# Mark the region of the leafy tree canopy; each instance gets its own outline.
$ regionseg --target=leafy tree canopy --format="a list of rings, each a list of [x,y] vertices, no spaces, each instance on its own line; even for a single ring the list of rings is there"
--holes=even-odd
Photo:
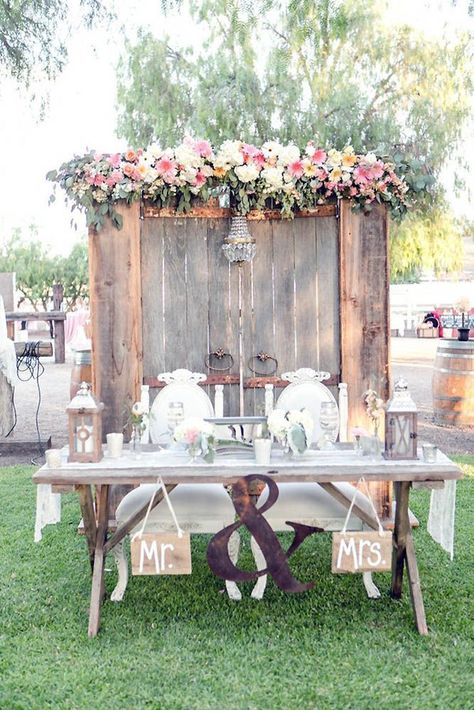
[[[462,148],[463,132],[473,111],[474,39],[468,30],[457,31],[448,26],[440,37],[428,37],[409,26],[390,22],[386,0],[367,0],[363,3],[339,0],[161,0],[165,11],[186,7],[192,18],[206,30],[200,47],[177,47],[170,37],[159,40],[143,29],[135,43],[128,43],[118,68],[118,134],[136,148],[157,140],[162,146],[176,144],[186,132],[219,143],[231,137],[258,143],[270,137],[303,144],[311,137],[325,146],[352,143],[356,151],[372,150],[393,157],[414,191],[420,191],[420,234],[425,234],[446,208],[440,177],[447,161],[457,164],[452,190],[462,190],[465,167]],[[400,252],[400,270],[421,267],[430,248],[421,249],[397,228],[392,240],[410,254],[410,266],[405,266]],[[448,229],[445,233],[447,269],[458,268],[460,238],[458,230]]]
[[[164,9],[186,3],[196,21],[205,25],[205,41],[200,49],[175,47],[170,39],[158,40],[144,29],[135,44],[128,44],[118,70],[119,134],[137,148],[157,139],[161,144],[174,145],[186,131],[218,144],[231,137],[258,143],[271,137],[301,143],[314,137],[323,145],[352,143],[356,151],[370,150],[411,156],[435,176],[455,150],[472,107],[473,43],[469,33],[448,31],[439,39],[429,39],[409,26],[388,24],[386,1],[372,0],[357,4],[349,0],[302,0],[239,2],[235,0],[192,0],[188,3],[164,2]]]
[[[103,0],[79,0],[78,4],[67,0],[0,0],[0,77],[9,75],[22,82],[28,84],[33,73],[39,70],[49,78],[62,69],[67,58],[66,39],[72,28],[72,15],[79,10],[79,21],[90,27],[94,21],[108,16]]]

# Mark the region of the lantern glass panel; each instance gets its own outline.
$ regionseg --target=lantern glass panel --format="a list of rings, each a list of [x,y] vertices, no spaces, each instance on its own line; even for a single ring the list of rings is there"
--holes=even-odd
[[[75,451],[81,454],[94,452],[94,440],[93,417],[89,414],[78,414],[75,420],[74,433],[74,447]]]
[[[408,414],[399,413],[399,414],[394,415],[390,418],[390,422],[393,422],[393,437],[395,453],[399,456],[407,456],[411,455],[413,447],[412,441],[410,436],[411,432],[411,425],[412,417]]]

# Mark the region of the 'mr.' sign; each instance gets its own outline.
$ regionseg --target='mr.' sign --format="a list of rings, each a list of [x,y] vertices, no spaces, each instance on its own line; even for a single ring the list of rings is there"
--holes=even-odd
[[[131,541],[132,575],[168,575],[191,574],[191,562],[190,539],[189,533],[183,533],[181,537],[175,533],[143,533],[142,535],[138,534]]]

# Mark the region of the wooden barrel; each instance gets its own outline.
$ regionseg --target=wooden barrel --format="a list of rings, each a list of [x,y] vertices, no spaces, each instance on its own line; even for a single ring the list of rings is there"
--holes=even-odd
[[[474,340],[465,342],[454,340],[439,341],[433,372],[433,406],[435,423],[447,426],[474,426]]]
[[[70,398],[72,399],[78,391],[82,382],[86,382],[92,385],[92,367],[91,350],[76,350],[74,354],[74,365],[71,372],[70,391]]]

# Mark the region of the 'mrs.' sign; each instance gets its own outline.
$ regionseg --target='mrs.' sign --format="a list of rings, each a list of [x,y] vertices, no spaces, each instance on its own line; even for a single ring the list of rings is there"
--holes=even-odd
[[[333,537],[332,560],[332,573],[351,573],[379,571],[387,571],[391,569],[392,544],[392,533],[388,532],[366,531],[368,532],[334,533]]]

